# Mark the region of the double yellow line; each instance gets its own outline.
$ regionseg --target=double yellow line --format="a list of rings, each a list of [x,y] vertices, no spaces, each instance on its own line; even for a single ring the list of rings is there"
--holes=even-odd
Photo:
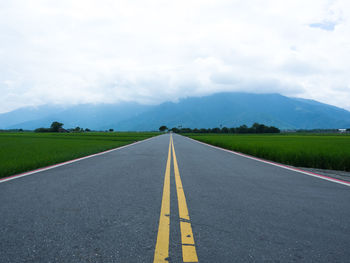
[[[198,262],[198,259],[195,246],[191,224],[185,196],[179,171],[176,157],[172,135],[170,137],[168,156],[165,175],[161,208],[158,232],[154,258],[154,263],[163,262],[169,262],[169,247],[170,225],[170,172],[171,154],[172,152],[175,179],[179,212],[181,236],[183,262]]]

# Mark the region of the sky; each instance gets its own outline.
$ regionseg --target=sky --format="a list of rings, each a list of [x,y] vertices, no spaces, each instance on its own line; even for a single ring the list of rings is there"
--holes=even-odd
[[[201,96],[224,91],[241,91],[259,93],[279,93],[286,96],[313,99],[350,110],[350,0],[283,0],[179,0],[175,1],[157,0],[66,0],[54,1],[0,0],[0,113],[10,111],[21,107],[48,104],[115,103],[126,101],[135,101],[145,104],[156,104],[166,101],[172,101],[191,96]]]

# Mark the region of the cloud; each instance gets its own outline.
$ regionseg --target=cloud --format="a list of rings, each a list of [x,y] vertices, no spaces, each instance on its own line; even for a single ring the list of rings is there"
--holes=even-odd
[[[338,24],[335,22],[329,21],[325,21],[321,23],[314,23],[310,24],[310,27],[317,28],[319,28],[323,30],[330,31],[334,31],[335,27]]]
[[[286,1],[191,0],[170,2],[155,0],[148,1],[134,0],[127,1],[97,0],[56,1],[44,0],[32,1],[15,0],[0,2],[0,113],[26,105],[36,105],[49,103],[66,104],[135,101],[142,103],[153,104],[188,96],[199,96],[221,91],[278,92],[285,95],[309,98],[350,109],[350,77],[348,73],[350,57],[350,3],[346,0],[333,1],[325,0],[304,1],[300,0]]]

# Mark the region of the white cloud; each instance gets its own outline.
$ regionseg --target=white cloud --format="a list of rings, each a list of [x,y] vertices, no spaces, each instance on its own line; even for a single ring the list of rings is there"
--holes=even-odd
[[[38,1],[13,0],[0,2],[0,113],[22,106],[55,103],[114,102],[135,100],[144,103],[157,103],[167,100],[175,100],[181,97],[203,95],[219,91],[277,92],[285,95],[310,98],[350,109],[350,61],[350,3],[346,0],[333,1],[325,0],[304,1],[300,0],[281,1],[184,0],[169,2],[159,0],[143,1],[139,0],[121,1],[106,0],[62,1]]]

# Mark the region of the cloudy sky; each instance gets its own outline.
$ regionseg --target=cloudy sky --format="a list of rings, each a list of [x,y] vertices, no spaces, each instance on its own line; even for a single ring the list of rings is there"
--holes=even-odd
[[[287,96],[308,98],[350,109],[350,0],[344,0],[226,0],[179,0],[175,1],[157,0],[66,0],[54,1],[0,0],[0,113],[29,105],[39,105],[48,103],[65,104],[131,101],[153,104],[189,96],[200,96],[220,91],[240,91],[264,93],[277,92]]]

